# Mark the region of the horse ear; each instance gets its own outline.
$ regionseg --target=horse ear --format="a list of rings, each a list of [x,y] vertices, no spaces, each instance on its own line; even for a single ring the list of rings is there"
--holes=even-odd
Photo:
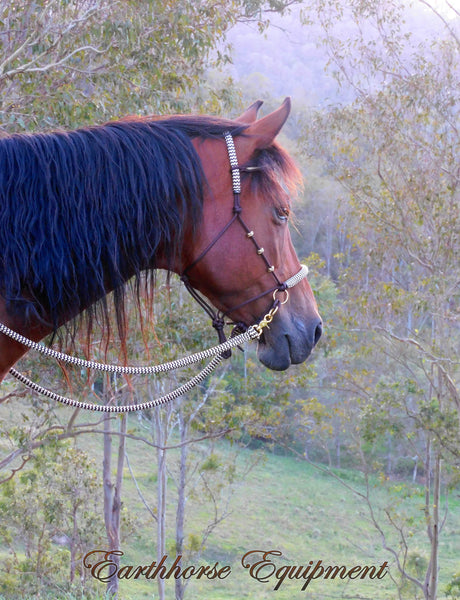
[[[262,149],[270,145],[274,140],[286,121],[290,113],[291,107],[291,101],[289,97],[287,97],[278,109],[255,122],[251,124],[245,132],[245,135],[251,136],[255,145],[255,149]]]
[[[248,124],[252,123],[256,120],[258,111],[262,105],[264,101],[259,100],[254,103],[242,113],[239,117],[235,119],[235,121]]]

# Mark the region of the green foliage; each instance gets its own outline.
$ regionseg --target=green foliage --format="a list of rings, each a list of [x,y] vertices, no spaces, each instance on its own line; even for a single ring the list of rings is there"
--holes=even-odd
[[[0,89],[2,99],[0,103],[0,122],[6,132],[61,127],[73,127],[134,113],[149,114],[180,112],[205,105],[215,110],[225,105],[226,99],[202,85],[204,70],[211,65],[220,65],[229,59],[223,40],[227,31],[238,19],[259,19],[262,25],[265,10],[281,11],[292,2],[285,0],[238,0],[224,1],[150,0],[118,2],[114,0],[48,0],[39,3],[29,0],[18,5],[4,0],[0,2],[2,21],[9,33],[0,38]],[[226,101],[234,102],[235,98],[230,94]],[[215,52],[217,46],[224,48]]]
[[[74,448],[68,444],[55,444],[37,451],[23,470],[15,477],[4,483],[1,489],[0,506],[2,517],[0,528],[0,538],[10,552],[10,556],[4,559],[0,567],[0,593],[34,594],[39,592],[43,586],[57,586],[61,589],[76,593],[80,587],[83,593],[86,586],[81,583],[85,580],[79,560],[85,548],[100,543],[103,533],[103,524],[97,514],[98,499],[101,493],[93,463],[83,451]],[[91,594],[92,582],[87,580],[87,592]]]
[[[358,497],[351,490],[366,493],[366,476],[353,469],[334,469],[326,473],[293,456],[283,456],[266,448],[261,461],[253,467],[249,477],[236,479],[228,516],[213,531],[206,541],[200,560],[190,559],[187,564],[213,564],[218,560],[223,564],[232,565],[232,574],[217,589],[209,582],[191,581],[185,597],[195,598],[208,597],[225,599],[251,597],[258,598],[261,593],[260,584],[250,582],[240,570],[239,562],[243,554],[250,549],[270,547],[282,550],[289,564],[301,564],[313,555],[336,564],[376,564],[388,560],[391,566],[391,574],[397,579],[397,570],[390,554],[381,548],[379,534],[375,532]],[[408,537],[411,549],[426,557],[424,530],[414,525],[423,519],[420,509],[424,491],[421,485],[396,488],[395,483],[369,476],[369,483],[376,508],[395,505],[395,513],[403,511],[408,522],[412,522],[412,537]],[[202,538],[198,533],[208,525],[211,508],[201,491],[188,497],[188,516],[184,542],[187,553],[197,547]],[[441,586],[445,585],[458,568],[459,513],[455,504],[446,524],[446,543],[442,551]],[[361,596],[382,600],[398,596],[391,578],[387,576],[376,585],[371,581],[366,588],[359,579],[352,588],[347,584],[346,593],[354,598]],[[142,564],[155,553],[155,545],[150,528],[144,526],[139,532],[139,537],[122,546],[127,555],[135,557],[128,564]],[[151,471],[151,460],[146,452],[129,450],[138,483],[147,492],[153,493],[151,486],[144,485]],[[152,582],[121,581],[120,598],[151,598]],[[168,513],[168,556],[175,556],[174,540],[174,496],[171,489]],[[212,448],[222,464],[230,463],[235,444],[219,441]],[[136,506],[137,492],[132,482],[126,477],[124,484],[125,503]],[[298,590],[294,581],[286,582],[286,588],[276,595],[285,600],[298,596]],[[239,454],[237,467],[254,462],[255,451],[244,447]],[[330,595],[343,596],[344,587],[335,588],[325,590]],[[336,474],[348,484],[347,489],[330,475]],[[311,590],[321,597],[324,587],[318,586]],[[167,584],[166,598],[174,597],[171,587]],[[391,527],[385,522],[384,531],[389,534]],[[140,516],[145,515],[139,507]],[[174,477],[175,468],[171,462]]]
[[[354,92],[354,102],[317,112],[307,124],[303,145],[305,159],[322,161],[327,174],[343,184],[343,199],[339,207],[340,231],[351,242],[351,250],[342,255],[342,272],[338,287],[342,303],[331,319],[335,332],[328,363],[336,379],[335,387],[340,387],[360,405],[356,433],[361,436],[369,457],[383,456],[390,442],[400,447],[403,454],[419,454],[420,433],[429,429],[451,460],[458,461],[458,315],[459,245],[458,178],[455,172],[460,140],[454,123],[458,120],[458,107],[448,91],[458,84],[458,39],[454,26],[440,20],[431,40],[421,41],[410,32],[409,20],[417,16],[406,3],[392,0],[383,4],[351,0],[346,6],[333,0],[319,0],[310,7],[309,17],[321,23],[333,70],[341,84]],[[432,15],[438,15],[432,4]]]
[[[457,573],[452,579],[445,588],[445,592],[448,598],[450,598],[453,600],[458,600],[460,597],[460,573]]]
[[[349,401],[349,416],[340,420],[346,433],[345,443],[359,457],[365,474],[381,472],[381,481],[396,481],[392,489],[393,503],[378,509],[374,498],[365,498],[372,520],[381,533],[382,522],[390,523],[400,540],[393,548],[400,561],[402,574],[401,597],[423,597],[422,589],[426,576],[429,583],[425,598],[436,598],[439,544],[432,531],[442,531],[439,507],[441,488],[448,497],[451,481],[450,469],[441,468],[440,455],[455,473],[458,466],[459,348],[458,312],[460,265],[458,159],[460,144],[457,128],[458,108],[449,91],[458,85],[459,39],[453,27],[443,20],[431,39],[418,45],[405,22],[409,4],[394,0],[383,3],[355,1],[345,4],[329,0],[314,3],[331,59],[330,68],[340,83],[353,91],[355,101],[318,112],[307,126],[303,144],[305,156],[323,158],[326,172],[342,184],[345,195],[339,209],[342,234],[351,242],[351,250],[343,255],[343,271],[338,287],[344,304],[333,316],[333,326],[343,331],[329,360],[336,378],[334,385]],[[405,480],[425,478],[425,498],[420,497],[421,512],[419,520],[408,516],[404,508],[415,491]],[[412,536],[419,529],[428,531],[427,550],[413,549]],[[343,36],[343,21],[347,22],[347,36]]]
[[[419,580],[423,580],[428,566],[429,561],[428,560],[424,553],[417,549],[413,549],[409,554],[407,558],[406,565],[407,570],[411,576]],[[419,587],[406,579],[403,582],[400,588],[400,593],[402,598],[415,599],[415,600],[425,598]]]

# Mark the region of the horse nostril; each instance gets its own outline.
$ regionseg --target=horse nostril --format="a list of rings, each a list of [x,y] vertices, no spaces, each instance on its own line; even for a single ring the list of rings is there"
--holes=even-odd
[[[321,320],[317,326],[316,325],[314,336],[314,344],[315,346],[318,342],[322,334],[322,323]]]

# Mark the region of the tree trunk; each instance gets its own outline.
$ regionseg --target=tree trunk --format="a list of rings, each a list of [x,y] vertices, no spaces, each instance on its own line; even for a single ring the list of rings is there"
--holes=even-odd
[[[156,410],[154,415],[155,433],[155,440],[157,444],[157,466],[158,470],[157,481],[157,564],[161,561],[162,557],[166,554],[166,502],[167,482],[166,459],[166,429],[163,425],[161,416],[163,411]],[[158,593],[158,600],[165,600],[165,582],[163,578],[157,577]],[[164,410],[169,411],[169,406]]]
[[[424,591],[426,600],[436,600],[437,596],[438,578],[439,539],[439,530],[440,524],[439,513],[439,509],[441,485],[441,460],[440,453],[437,451],[433,469],[432,506],[432,510],[428,526],[428,532],[430,543],[430,559],[425,582]]]
[[[389,479],[392,475],[392,464],[393,450],[392,437],[391,435],[387,435],[387,476]]]
[[[179,422],[181,446],[180,465],[178,488],[178,499],[176,515],[176,556],[182,555],[184,548],[184,533],[185,515],[186,495],[185,491],[186,485],[187,463],[188,447],[186,443],[187,439],[188,429],[187,423],[181,410],[179,416]],[[175,586],[176,596],[176,600],[183,600],[185,593],[185,583],[176,578]]]
[[[70,543],[70,582],[73,583],[75,578],[77,561],[78,535],[78,522],[77,515],[79,504],[74,504],[72,518],[73,524],[73,528],[72,537]]]
[[[104,414],[104,448],[103,471],[104,507],[104,517],[109,550],[120,550],[120,536],[121,496],[122,483],[125,452],[125,435],[127,427],[127,415],[122,415],[120,423],[120,431],[117,461],[117,469],[115,477],[115,484],[112,483],[111,466],[112,441],[111,424],[112,417],[108,414]],[[107,585],[107,594],[109,598],[116,598],[118,593],[118,577],[113,577]],[[113,556],[112,559],[118,569],[119,566],[119,556]]]
[[[418,467],[418,456],[415,456],[414,459],[414,467],[412,477],[412,481],[415,485],[417,479]]]
[[[335,438],[336,460],[336,468],[340,469],[341,467],[341,444],[340,427],[340,423],[338,423],[335,427]]]

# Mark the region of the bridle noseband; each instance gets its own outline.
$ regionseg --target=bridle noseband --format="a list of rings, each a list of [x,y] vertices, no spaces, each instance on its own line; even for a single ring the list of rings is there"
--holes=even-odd
[[[286,303],[289,298],[288,289],[294,286],[307,276],[309,268],[302,264],[300,271],[283,283],[276,274],[275,268],[266,257],[264,249],[257,243],[254,232],[247,225],[242,216],[242,207],[240,202],[241,186],[241,169],[238,162],[234,141],[230,131],[224,134],[231,169],[233,194],[233,214],[229,221],[192,263],[186,267],[182,273],[181,278],[186,288],[192,296],[211,318],[212,326],[216,329],[220,344],[227,339],[224,332],[225,320],[231,313],[270,294],[274,297],[269,312],[259,319],[255,327],[259,327],[260,331],[270,323],[281,305]],[[247,238],[252,242],[258,256],[264,261],[267,271],[274,279],[275,285],[259,294],[223,312],[214,308],[206,299],[202,297],[192,285],[189,279],[189,273],[208,253],[223,236],[235,221],[239,223],[243,229]],[[227,324],[233,325],[232,336],[247,330],[245,323],[231,321]],[[229,358],[231,354],[231,349],[224,353],[224,358]],[[278,297],[278,293],[284,293],[283,300]]]

